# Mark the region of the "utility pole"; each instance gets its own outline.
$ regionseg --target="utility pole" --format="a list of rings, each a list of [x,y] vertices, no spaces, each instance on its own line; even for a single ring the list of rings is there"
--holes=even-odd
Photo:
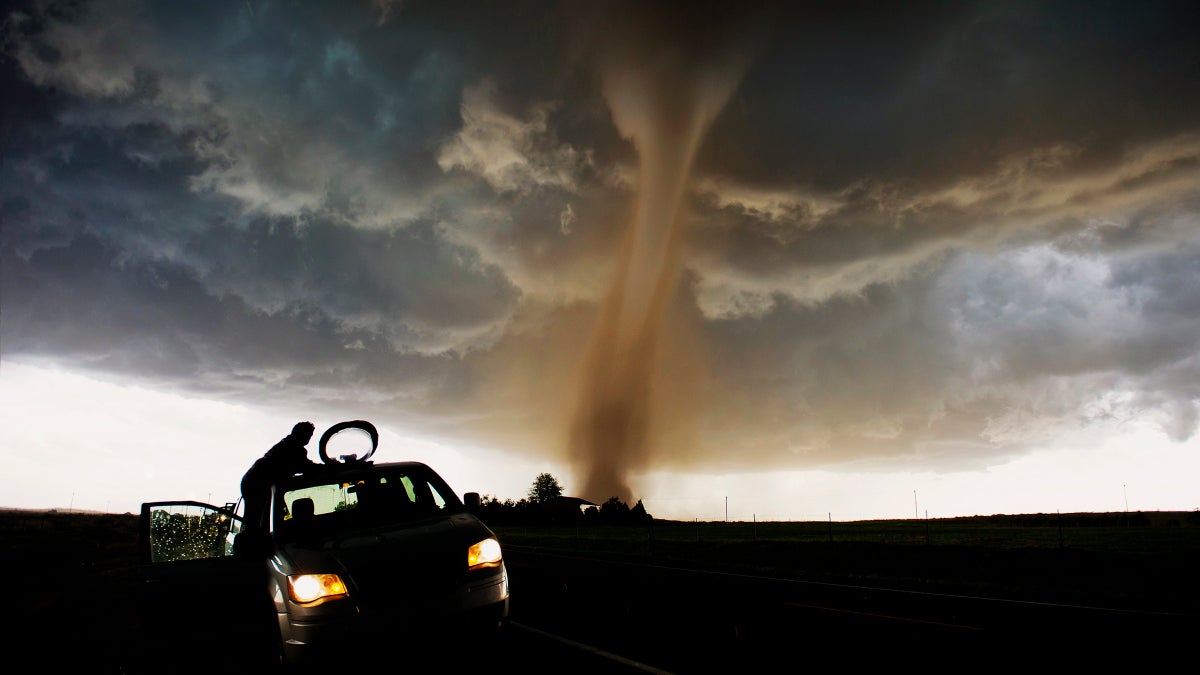
[[[725,521],[727,524],[728,520],[728,496],[725,496]]]
[[[1125,512],[1128,512],[1129,508],[1128,507],[1128,502],[1126,486],[1123,482],[1123,489],[1125,504]]]
[[[917,498],[917,491],[915,490],[913,491],[914,497],[914,518],[919,520],[919,514]]]

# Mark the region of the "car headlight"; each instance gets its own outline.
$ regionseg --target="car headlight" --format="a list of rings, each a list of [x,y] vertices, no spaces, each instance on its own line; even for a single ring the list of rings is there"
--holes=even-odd
[[[501,547],[498,541],[494,538],[489,538],[472,545],[468,550],[468,569],[472,570],[499,566],[502,561]]]
[[[303,574],[288,576],[288,588],[290,597],[294,601],[302,603],[311,603],[319,600],[348,595],[345,585],[337,574]]]

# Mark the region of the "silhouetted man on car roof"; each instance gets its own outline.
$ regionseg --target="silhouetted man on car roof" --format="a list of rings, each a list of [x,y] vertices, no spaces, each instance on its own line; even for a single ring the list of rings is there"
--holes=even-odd
[[[257,541],[267,530],[265,521],[267,513],[270,486],[280,479],[322,466],[308,459],[306,445],[314,435],[315,427],[310,421],[296,423],[289,435],[282,439],[256,461],[244,475],[240,485],[245,507],[241,540]],[[242,543],[239,547],[243,553],[249,549]]]

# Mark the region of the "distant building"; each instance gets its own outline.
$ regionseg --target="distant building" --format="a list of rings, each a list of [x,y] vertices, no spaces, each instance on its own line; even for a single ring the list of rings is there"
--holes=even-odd
[[[598,507],[598,505],[582,498],[565,496],[557,496],[544,503],[544,507],[551,522],[568,523],[573,523],[586,509]]]

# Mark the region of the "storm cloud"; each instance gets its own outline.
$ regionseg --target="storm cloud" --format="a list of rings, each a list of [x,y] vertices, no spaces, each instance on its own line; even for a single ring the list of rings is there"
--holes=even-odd
[[[677,260],[664,291],[655,370],[639,385],[653,390],[652,423],[621,470],[592,490],[633,492],[640,470],[757,471],[774,468],[977,469],[1044,445],[1066,430],[1148,420],[1177,442],[1195,438],[1200,420],[1200,17],[1194,3],[921,3],[900,5],[759,3],[736,10],[719,3],[523,3],[400,2],[171,4],[122,2],[23,2],[5,10],[0,78],[6,101],[0,122],[0,349],[5,360],[55,364],[164,390],[195,393],[307,413],[314,405],[533,458],[579,459],[570,445],[583,383],[613,365],[593,345],[621,268],[623,236],[644,205],[647,142],[673,132],[632,118],[645,106],[671,109],[670,120],[704,119],[681,177]],[[671,51],[678,68],[655,71],[657,52],[636,51],[641,43]],[[720,59],[713,40],[749,25]],[[576,461],[575,485],[587,485],[596,463]],[[727,88],[705,98],[696,82]]]

